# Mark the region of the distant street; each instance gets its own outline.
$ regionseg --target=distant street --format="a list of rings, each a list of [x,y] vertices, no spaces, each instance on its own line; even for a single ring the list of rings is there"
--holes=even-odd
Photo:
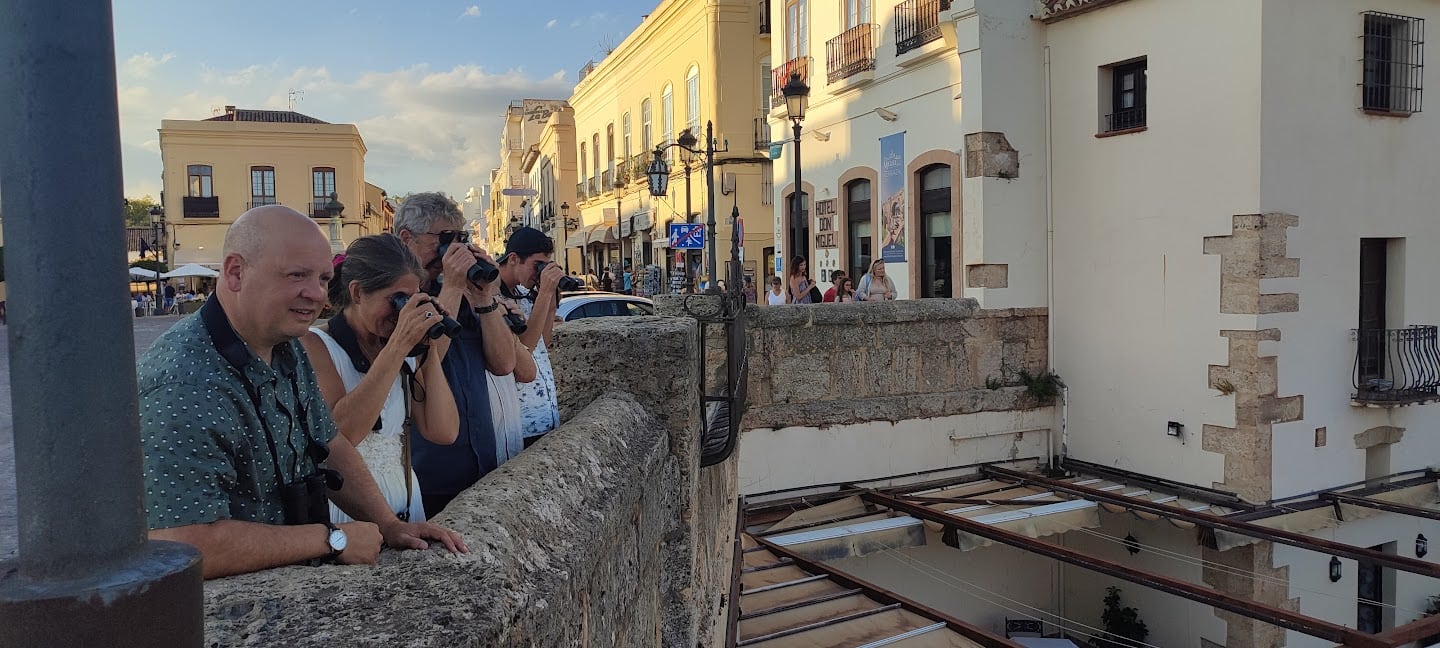
[[[11,558],[18,550],[18,540],[14,445],[13,440],[13,422],[11,402],[9,361],[0,365],[0,559]],[[179,321],[180,316],[143,317],[134,320],[134,336],[137,355],[147,349],[159,335]],[[0,334],[0,357],[8,358],[8,334]],[[6,327],[0,325],[0,332]]]

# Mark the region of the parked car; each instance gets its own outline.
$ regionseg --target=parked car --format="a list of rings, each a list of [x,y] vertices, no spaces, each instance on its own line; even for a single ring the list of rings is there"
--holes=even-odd
[[[653,301],[646,298],[610,292],[586,291],[562,293],[556,312],[557,321],[571,321],[583,318],[594,317],[654,315]]]

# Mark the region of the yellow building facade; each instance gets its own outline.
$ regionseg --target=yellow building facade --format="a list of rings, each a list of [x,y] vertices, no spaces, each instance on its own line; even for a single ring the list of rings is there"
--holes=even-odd
[[[159,132],[163,173],[162,201],[168,230],[165,245],[172,267],[195,262],[218,270],[223,259],[222,248],[225,231],[238,216],[254,206],[280,203],[312,216],[331,236],[332,247],[339,251],[356,238],[385,231],[384,191],[365,182],[365,145],[355,125],[329,123],[291,111],[237,109],[228,105],[224,114],[206,120],[163,120]]]
[[[537,192],[530,202],[525,217],[525,223],[541,230],[556,243],[555,259],[569,270],[579,271],[582,266],[580,249],[566,245],[578,230],[579,219],[576,215],[578,171],[574,111],[567,105],[557,107],[546,116],[535,114],[535,120],[545,119],[537,143],[528,148],[522,160],[522,171],[526,176],[528,186]]]
[[[585,251],[584,269],[591,272],[606,266],[659,267],[669,279],[684,272],[668,245],[668,224],[687,222],[687,193],[691,222],[705,223],[707,211],[706,171],[701,156],[692,159],[688,192],[684,169],[687,155],[673,147],[666,152],[673,173],[666,197],[650,197],[646,173],[655,146],[673,143],[686,128],[696,135],[698,148],[705,148],[705,122],[714,121],[716,149],[714,173],[718,272],[724,273],[730,254],[732,208],[739,208],[743,238],[742,253],[747,273],[763,280],[766,255],[773,254],[773,173],[768,155],[770,132],[767,120],[769,36],[764,4],[749,0],[714,0],[707,2],[665,0],[603,61],[586,65],[569,103],[575,110],[578,177],[571,216],[578,216],[580,230],[568,237],[567,246]]]

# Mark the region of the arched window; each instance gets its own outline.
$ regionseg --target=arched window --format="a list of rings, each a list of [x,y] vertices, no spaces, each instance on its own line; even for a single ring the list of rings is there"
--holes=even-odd
[[[588,188],[587,144],[582,141],[579,145],[579,173],[581,177],[581,183],[583,188]],[[581,194],[582,200],[586,192],[582,189]]]
[[[848,258],[846,262],[846,271],[858,282],[859,278],[869,271],[869,265],[873,259],[871,214],[872,210],[871,195],[872,187],[869,179],[857,179],[845,184],[845,219],[848,230]]]
[[[703,137],[700,131],[700,98],[699,73],[698,66],[692,65],[687,73],[687,127],[696,138]]]
[[[209,165],[187,165],[188,183],[188,197],[213,197],[213,168]]]
[[[918,173],[920,242],[921,246],[921,297],[950,297],[953,293],[953,270],[950,266],[952,255],[952,232],[951,209],[952,171],[950,165],[937,164],[923,167]]]
[[[642,101],[641,108],[641,132],[642,152],[648,152],[654,148],[654,141],[652,137],[652,106],[651,101],[648,97]]]
[[[610,180],[612,184],[619,180],[615,176],[615,128],[613,123],[607,124],[606,135],[606,141],[607,167]],[[610,187],[601,188],[607,191]]]
[[[598,179],[601,173],[601,156],[600,137],[598,133],[592,134],[592,144],[591,148],[592,152],[593,172],[592,177],[595,178],[595,184],[598,185],[600,181]],[[606,189],[601,187],[596,190],[596,193],[602,192]]]
[[[671,85],[667,83],[662,92],[662,130],[660,144],[668,144],[673,142],[676,135],[674,128],[674,120],[673,89]],[[670,161],[674,162],[674,148],[667,149],[667,156]]]
[[[631,114],[627,111],[622,118],[622,157],[628,162],[632,155],[632,141]]]

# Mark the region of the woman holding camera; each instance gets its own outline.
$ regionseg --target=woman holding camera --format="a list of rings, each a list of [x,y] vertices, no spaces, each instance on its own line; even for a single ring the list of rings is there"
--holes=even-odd
[[[301,340],[313,363],[321,389],[339,430],[356,446],[386,500],[401,519],[413,522],[426,520],[417,479],[411,466],[407,429],[412,424],[425,439],[438,444],[451,444],[457,437],[459,421],[455,402],[441,367],[450,340],[438,324],[448,320],[439,304],[419,290],[422,271],[417,259],[399,239],[389,234],[362,237],[351,244],[329,284],[329,301],[339,311],[321,327],[313,328]],[[334,504],[330,505],[332,522],[350,521]]]

